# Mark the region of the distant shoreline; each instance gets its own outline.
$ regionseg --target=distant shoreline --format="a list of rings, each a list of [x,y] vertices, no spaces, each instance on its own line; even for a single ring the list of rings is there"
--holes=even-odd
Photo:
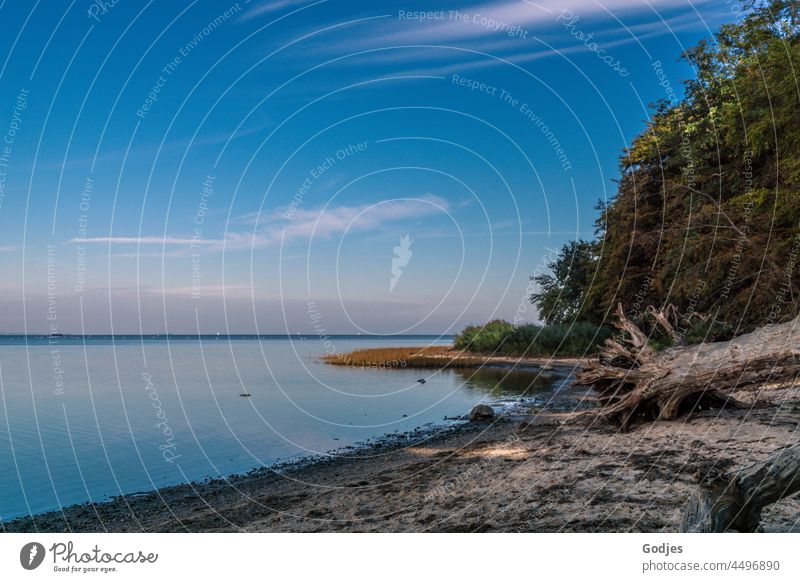
[[[82,339],[93,340],[230,340],[267,339],[295,339],[299,341],[313,340],[318,337],[315,333],[301,334],[180,334],[82,334],[61,333],[57,334],[43,333],[0,333],[0,341],[7,339],[35,339],[78,340]],[[405,339],[443,340],[450,341],[455,337],[451,335],[422,334],[394,335],[334,334],[327,334],[329,338],[355,340],[389,340]]]

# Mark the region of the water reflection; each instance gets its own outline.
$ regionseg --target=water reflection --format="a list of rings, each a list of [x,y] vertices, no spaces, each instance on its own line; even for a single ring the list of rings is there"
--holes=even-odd
[[[533,396],[554,391],[563,383],[566,376],[566,372],[554,371],[543,371],[539,369],[513,369],[505,367],[484,367],[476,369],[456,369],[454,372],[464,387],[489,393],[494,396]]]

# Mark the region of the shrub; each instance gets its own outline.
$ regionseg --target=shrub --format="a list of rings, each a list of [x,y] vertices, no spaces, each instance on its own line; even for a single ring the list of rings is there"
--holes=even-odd
[[[537,325],[531,324],[516,326],[501,320],[495,320],[483,326],[471,325],[455,337],[455,348],[477,353],[516,356],[583,356],[595,352],[597,347],[613,333],[609,328],[585,322],[577,322],[573,324]]]

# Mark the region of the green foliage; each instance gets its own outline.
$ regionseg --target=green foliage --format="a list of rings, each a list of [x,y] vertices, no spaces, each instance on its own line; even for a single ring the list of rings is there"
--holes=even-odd
[[[563,322],[584,318],[600,324],[618,302],[629,313],[641,312],[646,306],[673,304],[682,312],[690,310],[711,315],[707,338],[721,338],[796,316],[800,306],[800,92],[796,79],[800,64],[800,3],[796,0],[772,0],[761,3],[749,2],[744,17],[721,28],[714,42],[702,42],[683,55],[695,68],[697,77],[685,83],[685,98],[677,103],[659,102],[645,130],[636,138],[620,160],[621,174],[617,196],[600,210],[597,241],[578,241],[564,247],[549,276],[536,278],[543,290],[532,297],[546,322]],[[692,341],[702,337],[704,330],[689,331]]]
[[[598,260],[595,243],[580,240],[569,242],[563,246],[556,259],[548,264],[551,273],[537,275],[532,278],[538,285],[540,290],[530,296],[530,300],[537,305],[540,318],[549,324],[558,324],[576,320],[582,316],[585,300],[585,291],[590,286],[596,270]]]
[[[480,353],[488,353],[495,352],[514,330],[514,326],[510,323],[502,320],[494,320],[482,326],[474,325],[466,327],[461,333],[456,336],[454,344],[457,349]]]
[[[720,320],[702,319],[698,317],[682,318],[678,329],[683,340],[689,345],[711,342],[722,341],[731,337],[735,331],[731,325]],[[648,336],[648,344],[657,351],[675,346],[674,339],[664,333],[663,329],[655,324],[651,317],[635,318],[634,323]]]
[[[685,339],[688,344],[697,344],[701,343],[721,341],[731,337],[735,331],[733,327],[729,323],[718,320],[712,321],[699,321],[692,325],[685,335]]]
[[[516,326],[501,320],[495,320],[483,326],[469,326],[455,337],[455,348],[475,353],[514,356],[548,357],[553,356],[584,356],[593,353],[600,344],[612,335],[610,329],[585,322],[581,322],[570,325],[560,324],[541,326],[531,324]]]

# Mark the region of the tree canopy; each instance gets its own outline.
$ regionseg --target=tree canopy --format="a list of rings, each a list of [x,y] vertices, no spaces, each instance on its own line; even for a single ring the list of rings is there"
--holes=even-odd
[[[728,324],[734,334],[762,325],[785,321],[797,314],[800,277],[800,110],[800,3],[796,0],[773,0],[762,3],[749,3],[742,19],[722,27],[713,41],[703,41],[682,56],[694,66],[696,77],[685,82],[685,97],[677,102],[659,101],[645,129],[621,156],[618,195],[599,209],[596,240],[569,242],[550,266],[553,273],[535,277],[540,289],[532,297],[543,319],[549,323],[583,319],[599,323],[607,319],[618,302],[635,314],[647,305],[675,304],[682,312],[704,313]]]

